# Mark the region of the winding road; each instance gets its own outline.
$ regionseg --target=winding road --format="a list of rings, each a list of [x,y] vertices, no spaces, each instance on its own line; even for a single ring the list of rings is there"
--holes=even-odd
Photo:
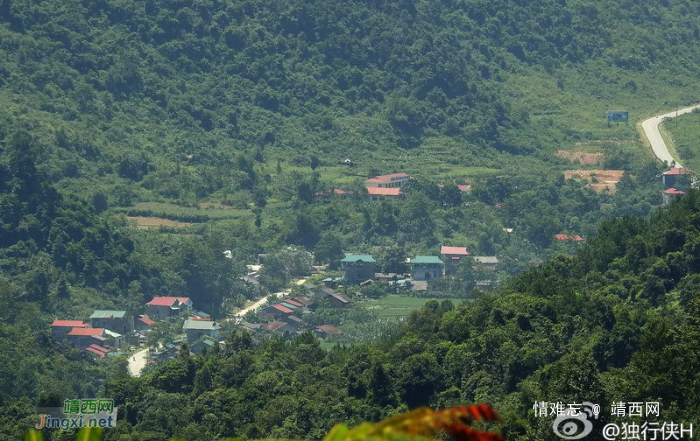
[[[695,108],[700,108],[700,104],[679,109],[675,111],[655,116],[644,121],[641,124],[643,131],[650,143],[654,154],[659,160],[664,161],[670,164],[675,161],[673,157],[670,154],[668,149],[661,135],[659,128],[664,119],[674,117],[692,112]],[[680,168],[684,167],[680,163],[675,162],[675,167]]]

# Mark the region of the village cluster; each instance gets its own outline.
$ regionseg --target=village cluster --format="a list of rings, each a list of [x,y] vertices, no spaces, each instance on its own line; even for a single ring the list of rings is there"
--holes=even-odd
[[[374,283],[385,283],[407,291],[427,290],[431,283],[457,271],[460,261],[468,256],[474,260],[474,268],[484,277],[476,283],[482,288],[488,288],[494,283],[492,275],[497,270],[498,260],[495,256],[472,256],[466,247],[443,246],[440,256],[417,256],[408,260],[411,270],[411,275],[377,272],[376,262],[372,255],[350,254],[340,261],[344,277],[328,277],[316,283],[306,283],[304,295],[282,297],[276,302],[255,311],[256,320],[246,321],[243,316],[238,315],[226,320],[249,331],[255,336],[264,333],[292,336],[307,331],[312,331],[316,336],[323,338],[344,333],[341,329],[330,324],[312,325],[307,323],[308,315],[313,314],[315,306],[322,303],[333,309],[346,308],[353,302],[353,298],[362,298],[362,293],[356,289]],[[186,342],[191,352],[198,354],[213,347],[220,340],[221,323],[214,320],[206,313],[195,310],[192,300],[186,297],[155,297],[145,305],[146,314],[132,316],[123,310],[96,310],[89,316],[89,321],[56,319],[52,324],[52,335],[55,340],[64,342],[96,358],[121,354],[121,349],[127,345],[138,347],[145,343],[152,326],[158,321],[185,318],[182,328],[183,337],[175,340],[161,348],[154,348],[151,362],[167,360],[175,356],[180,349],[181,343]],[[259,284],[259,272],[264,263],[265,255],[260,255],[260,265],[249,265],[248,274],[241,279],[246,283]]]
[[[398,289],[414,291],[428,290],[433,282],[456,272],[463,259],[471,257],[477,275],[476,286],[481,289],[489,289],[496,284],[494,275],[499,262],[496,256],[474,256],[465,246],[441,246],[440,255],[419,255],[407,260],[411,275],[379,273],[374,256],[367,254],[349,254],[340,261],[343,277],[329,277],[316,284],[306,283],[306,295],[281,298],[276,302],[255,311],[256,320],[246,321],[241,315],[233,318],[235,325],[250,331],[254,336],[267,333],[289,336],[311,331],[321,338],[342,334],[342,330],[331,324],[311,325],[307,323],[309,314],[313,313],[314,306],[322,302],[331,308],[347,308],[355,299],[362,296],[361,292],[353,287],[363,287],[373,283],[386,283]],[[151,327],[158,321],[185,318],[182,328],[183,337],[153,351],[154,360],[166,360],[175,356],[180,349],[180,343],[185,342],[194,354],[211,349],[220,338],[221,325],[204,312],[195,311],[192,301],[186,297],[155,297],[145,305],[146,314],[133,316],[122,310],[96,310],[89,316],[89,323],[79,320],[53,320],[52,335],[55,340],[65,342],[91,356],[98,358],[119,354],[125,345],[139,347],[144,345]],[[374,177],[365,181],[370,201],[390,200],[401,196],[403,187],[413,178],[404,172]],[[669,203],[673,197],[685,193],[675,188],[678,184],[684,186],[692,171],[682,168],[672,168],[661,176],[665,187],[663,203]],[[257,265],[248,265],[249,271],[242,279],[246,283],[259,284],[259,271],[264,262],[265,255],[261,254]],[[338,189],[316,193],[317,197],[346,197],[351,193]],[[557,234],[553,238],[560,241],[584,242],[580,235]],[[470,185],[458,185],[459,191],[468,192]],[[512,233],[512,229],[506,227],[505,232]]]

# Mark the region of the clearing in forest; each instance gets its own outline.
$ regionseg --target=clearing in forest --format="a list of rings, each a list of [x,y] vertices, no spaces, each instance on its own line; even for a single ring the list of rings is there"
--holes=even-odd
[[[558,150],[555,154],[555,156],[572,161],[573,162],[578,162],[582,165],[594,165],[602,163],[603,157],[603,153],[598,152],[594,153],[590,153],[578,151]]]
[[[613,195],[616,191],[616,185],[620,180],[624,174],[624,170],[569,170],[564,172],[565,179],[584,179],[591,182],[587,185],[597,192],[607,192]]]
[[[134,216],[127,216],[128,221],[135,221],[139,229],[144,229],[157,228],[161,226],[164,226],[176,228],[180,228],[192,225],[192,223],[188,222],[184,222],[178,221],[162,218],[156,217]]]

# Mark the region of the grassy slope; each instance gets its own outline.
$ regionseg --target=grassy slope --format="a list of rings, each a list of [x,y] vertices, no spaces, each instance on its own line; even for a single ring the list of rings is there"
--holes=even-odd
[[[665,130],[671,133],[674,140],[673,144],[683,163],[687,167],[694,170],[700,170],[700,112],[695,112],[680,116],[664,124]]]

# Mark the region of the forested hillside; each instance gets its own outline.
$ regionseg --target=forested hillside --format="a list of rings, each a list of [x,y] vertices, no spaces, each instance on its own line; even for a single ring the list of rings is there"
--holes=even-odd
[[[267,159],[319,156],[322,164],[332,164],[349,156],[366,168],[370,159],[410,158],[424,147],[444,152],[444,161],[464,165],[497,166],[507,159],[496,152],[532,153],[563,143],[585,139],[636,138],[630,127],[609,129],[593,124],[607,107],[624,106],[643,113],[692,98],[693,73],[700,58],[698,5],[691,1],[551,1],[365,2],[294,2],[277,5],[255,1],[97,2],[4,0],[0,6],[0,96],[2,111],[0,139],[22,126],[38,137],[42,158],[51,178],[79,192],[86,181],[103,189],[113,203],[127,206],[142,190],[169,198],[203,197],[222,190],[228,193],[261,185],[236,155],[244,153]]]

